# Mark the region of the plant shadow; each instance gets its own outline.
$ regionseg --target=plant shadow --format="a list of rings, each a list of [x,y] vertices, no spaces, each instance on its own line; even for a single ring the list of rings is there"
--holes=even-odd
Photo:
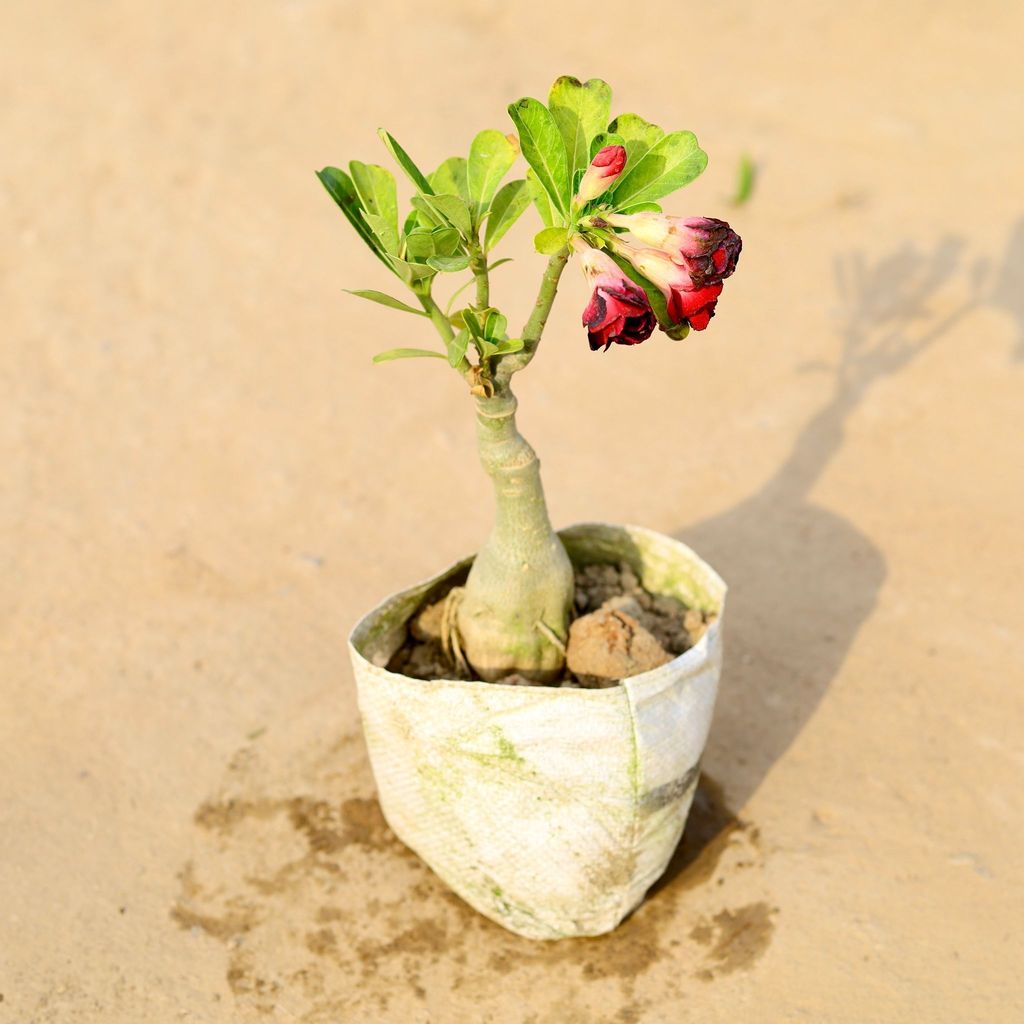
[[[1016,345],[1014,355],[1016,362],[1024,361],[1024,217],[1018,219],[1011,231],[1005,255],[996,273],[989,299],[989,305],[1011,316],[1015,322],[1017,333]]]
[[[676,531],[676,536],[704,556],[730,584],[724,672],[708,754],[717,781],[698,791],[684,837],[657,889],[662,890],[683,874],[706,847],[719,844],[737,819],[724,802],[719,784],[732,807],[742,808],[818,707],[874,607],[887,574],[886,556],[851,520],[814,502],[812,490],[842,447],[848,419],[875,384],[900,372],[974,310],[987,305],[1011,313],[1020,328],[1017,357],[1024,357],[1024,217],[1013,227],[1003,261],[995,269],[984,261],[965,264],[963,239],[948,235],[928,250],[909,242],[877,260],[855,252],[835,259],[835,278],[840,304],[840,352],[837,364],[804,366],[803,372],[827,372],[834,382],[828,397],[800,431],[787,457],[763,487],[726,512]],[[939,292],[959,278],[966,280],[968,298],[943,314],[931,311]]]

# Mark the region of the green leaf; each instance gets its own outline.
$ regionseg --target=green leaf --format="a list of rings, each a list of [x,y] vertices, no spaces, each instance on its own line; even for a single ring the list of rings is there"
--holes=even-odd
[[[527,171],[527,183],[530,196],[539,213],[544,224],[549,227],[555,226],[556,214],[551,202],[550,198],[538,179],[532,168]]]
[[[546,255],[553,255],[563,249],[567,243],[569,235],[569,229],[562,227],[551,227],[543,230],[534,237],[534,245],[537,252]]]
[[[506,339],[497,340],[489,337],[473,338],[474,344],[482,360],[519,351],[525,346],[522,338]]]
[[[367,214],[378,216],[390,225],[397,235],[398,225],[397,197],[395,181],[391,172],[382,167],[353,160],[349,165],[351,177],[363,207]]]
[[[530,203],[529,187],[525,180],[518,179],[506,183],[497,193],[491,202],[484,235],[484,251],[492,250]]]
[[[649,202],[651,203],[641,203],[620,208],[617,212],[624,214],[631,214],[643,212],[653,212],[662,213],[662,207],[657,203]]]
[[[437,256],[454,256],[460,251],[462,244],[458,231],[453,228],[443,227],[433,229],[432,234],[434,241]]]
[[[405,257],[411,261],[421,262],[431,256],[436,255],[435,245],[431,229],[423,228],[416,228],[407,234],[405,240]]]
[[[446,272],[458,272],[469,268],[469,257],[465,253],[453,256],[441,256],[431,257],[426,260],[427,265],[439,271]]]
[[[390,270],[395,271],[378,241],[362,217],[362,208],[355,187],[347,173],[335,167],[328,166],[317,172],[317,177],[355,230],[371,250]]]
[[[473,338],[478,339],[483,337],[483,329],[481,324],[477,315],[473,310],[467,308],[462,311],[463,322]]]
[[[427,195],[433,195],[433,190],[426,178],[401,146],[385,129],[381,128],[377,131],[384,144],[403,171],[409,178],[419,191]]]
[[[428,200],[432,208],[439,212],[444,218],[449,223],[467,239],[473,237],[472,217],[467,202],[457,195],[446,194],[433,196]]]
[[[433,214],[449,223],[468,239],[473,238],[472,218],[466,202],[456,195],[436,195],[424,196],[420,195],[411,197],[412,205],[418,210],[426,210],[428,214]]]
[[[408,233],[405,240],[406,248],[406,258],[417,261],[423,261],[430,257],[437,256],[450,256],[456,253],[461,243],[459,234],[455,229],[448,227],[441,227],[433,229],[417,228]]]
[[[435,351],[416,348],[396,348],[379,353],[372,358],[373,363],[381,363],[404,358],[433,358],[446,359],[445,355]]]
[[[568,169],[570,178],[574,171],[587,166],[592,158],[591,139],[606,128],[609,119],[612,90],[608,84],[596,78],[583,83],[571,76],[562,76],[553,84],[549,98],[549,108],[563,140],[568,159]]]
[[[505,339],[499,344],[495,346],[497,354],[501,355],[513,353],[521,350],[524,346],[524,339],[521,338]]]
[[[552,114],[545,106],[535,99],[525,98],[509,106],[508,111],[518,131],[523,155],[534,171],[538,180],[550,198],[555,210],[567,216],[570,202],[570,177],[565,146]]]
[[[456,194],[468,202],[471,198],[468,180],[468,166],[465,157],[449,157],[430,176],[430,183],[434,192],[440,194]]]
[[[487,314],[484,324],[483,331],[484,336],[490,341],[499,342],[504,340],[507,332],[507,318],[495,309],[490,309]]]
[[[344,289],[350,294],[369,300],[387,307],[425,317],[429,315],[423,310],[417,309],[385,293],[371,289],[355,290]]]
[[[411,232],[420,227],[430,227],[434,225],[424,224],[421,213],[414,208],[408,213],[403,223],[401,235],[406,236]]]
[[[382,246],[387,252],[393,255],[398,255],[399,249],[399,238],[396,228],[384,217],[369,213],[364,213],[363,218]]]
[[[514,260],[510,257],[506,257],[490,263],[487,267],[487,271],[491,271],[502,265],[506,264]]]
[[[423,263],[408,261],[395,256],[388,255],[387,260],[389,266],[406,284],[411,286],[416,282],[431,278],[436,275],[436,270]]]
[[[626,171],[613,188],[612,201],[616,207],[657,200],[685,185],[697,177],[707,165],[707,155],[699,146],[693,132],[680,131],[666,135],[647,151],[634,166],[627,165]]]
[[[468,166],[468,176],[469,198],[476,202],[480,211],[486,210],[494,197],[500,183],[515,161],[518,154],[518,147],[499,131],[492,129],[486,129],[477,134],[471,145]]]
[[[609,126],[609,131],[617,134],[623,139],[627,152],[627,167],[631,167],[640,161],[646,152],[664,137],[665,133],[659,127],[632,113],[628,113],[617,116]]]
[[[452,367],[456,367],[465,356],[469,340],[469,332],[463,327],[448,344],[448,359],[449,363]]]

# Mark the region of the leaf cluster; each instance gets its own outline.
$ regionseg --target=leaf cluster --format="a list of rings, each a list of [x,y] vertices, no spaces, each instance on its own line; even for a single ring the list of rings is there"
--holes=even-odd
[[[523,155],[529,165],[527,176],[531,196],[547,229],[536,238],[540,252],[552,252],[560,236],[552,229],[563,229],[565,239],[576,229],[579,219],[597,209],[621,214],[660,209],[656,201],[694,180],[707,166],[707,157],[691,131],[666,132],[635,113],[624,113],[610,120],[612,92],[608,84],[598,78],[582,82],[570,76],[562,76],[551,87],[547,105],[527,96],[507,108],[518,131]],[[609,191],[582,209],[574,205],[574,196],[588,165],[599,150],[610,145],[623,145],[627,155],[625,168]]]
[[[346,170],[329,165],[316,173],[322,184],[366,245],[421,301],[421,310],[385,293],[369,289],[355,290],[355,295],[407,313],[432,316],[432,281],[438,273],[457,273],[471,268],[476,276],[484,275],[497,264],[487,264],[487,257],[530,203],[526,179],[503,181],[519,154],[516,139],[491,128],[478,133],[471,143],[468,156],[447,157],[429,176],[424,174],[397,140],[383,128],[379,134],[391,157],[413,185],[410,212],[400,221],[395,176],[386,168],[353,160]],[[466,349],[451,330],[444,330],[449,362],[458,367]],[[403,348],[381,353],[374,361],[443,354],[427,350]],[[481,335],[489,347],[500,346],[504,339]]]
[[[384,129],[379,133],[388,151],[415,187],[409,214],[399,223],[396,182],[392,173],[384,167],[352,160],[347,171],[329,166],[317,172],[319,179],[361,238],[384,264],[410,287],[431,279],[437,272],[455,272],[468,269],[475,246],[485,253],[493,249],[528,204],[525,180],[511,181],[498,188],[519,153],[515,141],[495,130],[480,131],[471,144],[469,157],[449,157],[428,177],[423,174],[399,143]],[[478,237],[485,220],[487,229]]]

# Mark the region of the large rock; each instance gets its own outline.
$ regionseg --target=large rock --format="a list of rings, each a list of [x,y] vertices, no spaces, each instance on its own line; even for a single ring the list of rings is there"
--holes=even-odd
[[[623,679],[663,665],[672,659],[651,633],[631,615],[619,608],[603,608],[574,620],[570,628],[567,655],[568,668],[585,687],[602,687],[614,685]]]

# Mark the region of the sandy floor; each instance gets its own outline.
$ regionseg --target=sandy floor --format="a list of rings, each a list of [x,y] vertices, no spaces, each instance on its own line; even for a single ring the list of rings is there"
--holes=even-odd
[[[1023,1019],[1024,662],[1020,649],[1024,312],[1024,150],[1019,46],[1024,18],[1004,2],[713,5],[507,4],[481,0],[439,0],[418,14],[396,2],[103,3],[8,0],[0,8],[0,273],[3,487],[0,493],[0,1022],[560,1022],[1015,1022]],[[402,318],[344,295],[341,288],[389,285],[312,178],[315,166],[383,156],[373,130],[383,122],[429,166],[486,126],[506,127],[504,105],[567,72],[611,79],[620,109],[696,131],[713,161],[676,210],[728,216],[746,240],[742,265],[706,335],[591,356],[578,323],[584,285],[572,271],[539,360],[521,382],[523,425],[542,453],[554,519],[639,522],[684,538],[732,584],[724,684],[692,827],[664,885],[614,936],[541,946],[504,933],[465,908],[388,833],[377,812],[342,638],[370,603],[472,549],[487,531],[490,500],[474,456],[471,415],[460,382],[438,364],[370,365],[378,348],[423,342]],[[527,217],[506,245],[521,258],[498,274],[498,296],[522,314],[539,270]],[[726,206],[744,150],[762,168],[754,200],[737,211]]]

